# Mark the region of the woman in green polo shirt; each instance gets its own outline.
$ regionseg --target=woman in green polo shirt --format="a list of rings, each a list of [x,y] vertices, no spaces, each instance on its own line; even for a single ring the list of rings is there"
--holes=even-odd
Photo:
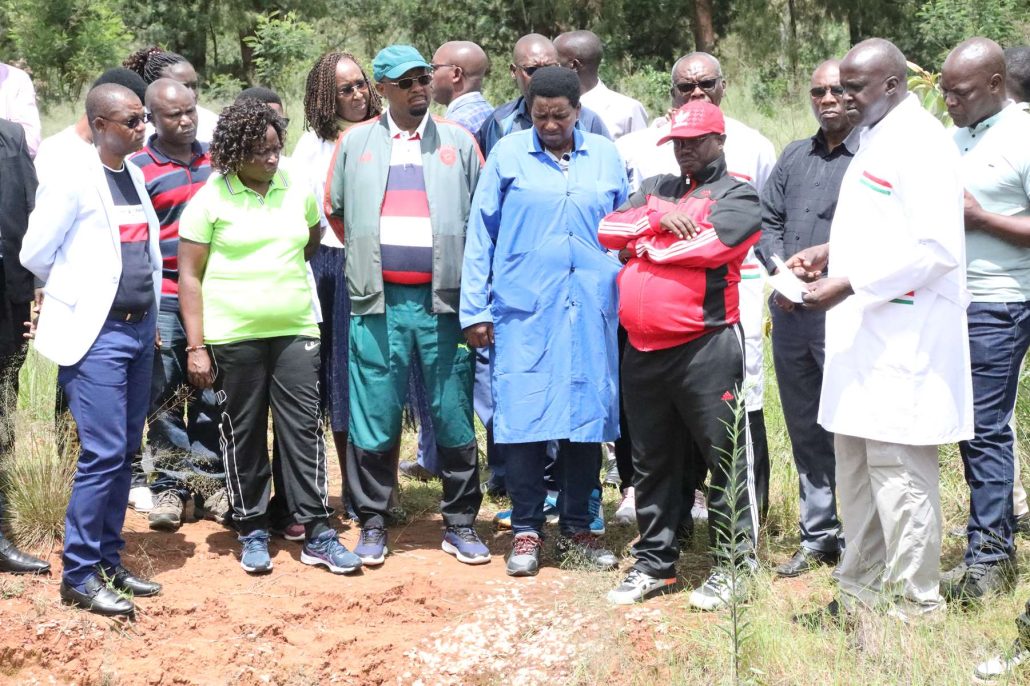
[[[329,525],[328,481],[318,384],[320,344],[305,261],[316,251],[320,238],[319,215],[315,196],[302,184],[292,184],[278,164],[285,133],[284,123],[274,111],[257,100],[242,100],[225,109],[217,122],[210,150],[212,165],[217,171],[184,210],[179,226],[180,307],[186,331],[189,379],[198,388],[214,386],[221,409],[221,430],[228,489],[242,548],[241,565],[248,573],[265,573],[273,567],[268,551],[268,505],[271,473],[267,442],[267,416],[271,408],[283,471],[286,501],[297,520],[305,526],[306,539],[300,559],[304,564],[325,566],[336,574],[358,570],[361,561],[343,546]]]

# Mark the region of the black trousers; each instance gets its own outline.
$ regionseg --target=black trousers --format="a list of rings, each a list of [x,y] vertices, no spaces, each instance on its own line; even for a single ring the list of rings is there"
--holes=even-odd
[[[663,350],[642,352],[628,344],[623,359],[622,385],[632,439],[637,516],[640,538],[632,551],[637,559],[635,568],[657,578],[674,578],[679,549],[676,531],[683,510],[693,503],[683,495],[683,476],[689,442],[696,442],[712,475],[708,496],[710,544],[717,558],[727,559],[733,549],[746,556],[753,553],[757,522],[752,504],[755,500],[753,464],[743,409],[735,421],[734,409],[744,380],[743,335],[739,325],[720,329],[682,345]]]
[[[31,309],[31,302],[13,302],[6,297],[5,278],[2,259],[0,259],[0,455],[6,454],[13,448],[14,436],[14,415],[17,405],[19,386],[19,372],[25,360],[27,349],[27,342],[23,335],[26,330],[23,323],[29,320]]]
[[[319,339],[300,336],[286,336],[209,346],[216,373],[215,390],[221,413],[220,430],[228,493],[239,532],[244,535],[260,529],[267,529],[271,476],[267,439],[269,408],[276,428],[275,436],[287,505],[297,521],[303,524],[327,520],[333,512],[328,503],[328,479],[325,442],[323,437],[318,383],[320,360]]]
[[[391,456],[391,451],[373,451],[363,449],[348,441],[346,468],[348,489],[354,509],[362,528],[384,528],[391,494],[396,486],[396,465]],[[441,513],[446,526],[473,526],[482,501],[479,476],[477,444],[474,440],[465,446],[447,447],[437,444],[437,449],[442,486]]]

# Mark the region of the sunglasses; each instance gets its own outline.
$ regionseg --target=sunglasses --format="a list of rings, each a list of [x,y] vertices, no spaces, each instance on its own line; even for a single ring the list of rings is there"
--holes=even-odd
[[[674,86],[680,93],[687,94],[694,92],[695,89],[699,88],[703,91],[710,91],[716,88],[721,78],[717,78],[707,79],[696,82],[685,81],[676,83]]]
[[[415,77],[408,77],[395,81],[386,81],[386,83],[393,85],[403,90],[409,90],[416,82],[422,86],[428,86],[432,81],[432,74],[428,73]]]
[[[367,90],[369,84],[365,78],[352,83],[341,85],[337,90],[337,94],[343,96],[348,96],[353,94],[357,90]],[[408,88],[410,88],[409,84]]]
[[[152,121],[152,113],[146,112],[141,115],[135,115],[124,121],[117,120],[105,117],[101,115],[96,115],[101,119],[114,123],[120,124],[128,129],[133,130],[137,128],[141,123],[145,124]]]
[[[540,69],[545,67],[556,66],[560,66],[556,64],[547,64],[545,65],[530,66],[514,65],[519,69],[523,71],[527,76],[532,77],[535,72]]]
[[[816,98],[821,98],[825,96],[828,90],[834,97],[839,97],[843,95],[845,88],[840,85],[828,86],[830,87],[822,86],[812,87],[809,92],[811,97]]]

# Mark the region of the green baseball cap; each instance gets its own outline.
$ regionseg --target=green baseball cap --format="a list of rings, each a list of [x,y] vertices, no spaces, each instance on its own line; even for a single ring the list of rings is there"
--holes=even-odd
[[[373,77],[375,81],[380,82],[385,78],[397,79],[412,68],[425,68],[431,70],[431,66],[414,47],[406,45],[391,45],[381,50],[373,60]]]

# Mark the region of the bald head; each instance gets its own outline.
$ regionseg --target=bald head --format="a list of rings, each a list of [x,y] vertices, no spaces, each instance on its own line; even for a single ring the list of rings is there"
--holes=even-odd
[[[481,90],[483,78],[489,71],[489,58],[480,46],[471,41],[450,41],[441,45],[433,55],[432,62],[435,67],[433,77],[434,88],[433,95],[435,101],[447,106],[454,99],[466,93]]]
[[[713,55],[703,52],[693,52],[678,59],[673,66],[671,74],[672,82],[671,94],[673,106],[677,108],[692,100],[705,100],[719,107],[725,91],[726,84],[719,61]]]
[[[521,37],[516,43],[513,50],[513,58],[517,64],[521,64],[525,61],[533,58],[557,61],[557,52],[552,42],[546,37],[540,34],[532,33]]]
[[[997,113],[1004,107],[1006,99],[1006,68],[1004,52],[998,44],[988,38],[974,37],[961,43],[950,52],[943,64],[940,85],[949,114],[956,126],[963,127],[973,126]]]
[[[844,103],[849,119],[854,126],[874,126],[890,111],[904,100],[907,92],[907,62],[900,50],[892,42],[879,38],[872,38],[859,43],[848,52],[839,67],[841,82],[845,89]]]
[[[573,69],[579,74],[581,82],[585,88],[584,76],[592,80],[590,87],[596,84],[596,78],[603,55],[603,46],[599,36],[588,30],[577,30],[561,34],[553,41],[562,65]]]
[[[145,112],[138,96],[126,87],[118,84],[109,83],[94,87],[88,93],[86,99],[86,113],[93,136],[93,141],[103,162],[112,169],[119,169],[126,155],[139,150],[142,146],[145,132]]]
[[[1017,102],[1030,102],[1030,47],[1026,46],[1010,47],[1005,50],[1006,68],[1006,84],[1008,97]]]
[[[152,111],[157,104],[180,95],[184,95],[184,91],[192,95],[192,91],[180,82],[170,78],[163,77],[152,82],[147,88],[145,94],[145,104],[148,109]]]
[[[111,118],[114,113],[122,109],[137,106],[141,108],[142,104],[137,95],[124,86],[112,83],[105,83],[93,88],[88,92],[85,105],[87,117],[92,126],[95,119],[104,117]]]
[[[534,33],[521,37],[516,43],[513,50],[513,62],[510,66],[510,72],[523,96],[527,93],[531,75],[526,73],[527,69],[531,70],[544,66],[555,66],[559,64],[558,53],[551,41],[543,35]]]

